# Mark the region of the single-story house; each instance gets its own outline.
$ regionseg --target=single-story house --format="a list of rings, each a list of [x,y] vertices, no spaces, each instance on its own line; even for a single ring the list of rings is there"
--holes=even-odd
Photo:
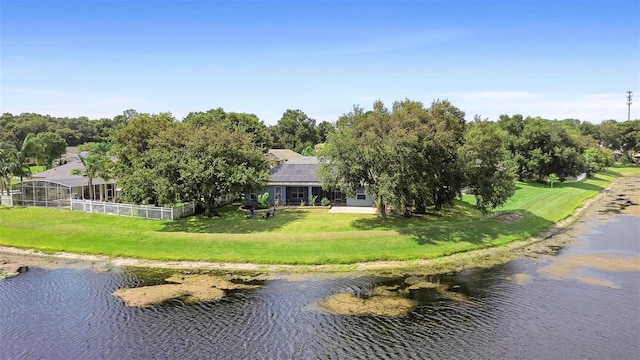
[[[23,206],[67,207],[70,206],[70,199],[90,199],[90,194],[88,180],[85,176],[73,174],[74,170],[85,168],[79,158],[67,157],[67,163],[33,175],[31,178],[13,185],[13,204]],[[92,184],[94,191],[95,200],[107,201],[114,200],[117,195],[116,183],[114,179],[107,181],[101,178],[92,179]]]
[[[84,166],[79,159],[75,159],[64,164],[33,175],[30,180],[35,180],[55,182],[67,186],[71,189],[71,194],[72,198],[81,199],[89,199],[90,195],[88,180],[86,176],[72,174],[75,169],[84,169]],[[96,178],[91,180],[94,188],[95,200],[105,201],[114,199],[116,195],[116,181],[113,179],[106,181],[101,178]]]
[[[355,198],[347,198],[342,192],[323,190],[321,182],[317,174],[320,167],[320,163],[317,157],[307,157],[301,156],[289,160],[271,169],[271,180],[265,190],[245,195],[245,205],[255,204],[258,195],[267,192],[269,193],[269,203],[277,205],[299,205],[302,201],[306,205],[311,205],[312,200],[315,206],[321,204],[321,200],[326,197],[330,201],[333,206],[349,206],[370,207],[374,205],[374,201],[364,189],[359,189]]]
[[[286,149],[269,149],[267,155],[270,162],[271,168],[273,168],[281,164],[282,164],[291,159],[302,157],[302,155],[292,150]]]

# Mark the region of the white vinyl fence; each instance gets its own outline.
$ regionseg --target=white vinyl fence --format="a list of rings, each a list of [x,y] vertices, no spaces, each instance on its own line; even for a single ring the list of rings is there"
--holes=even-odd
[[[85,200],[71,199],[71,210],[108,214],[115,215],[136,217],[159,220],[174,220],[191,215],[195,213],[195,203],[191,202],[179,207],[170,208],[138,205],[117,203]]]
[[[2,192],[1,196],[0,194],[0,204],[2,205],[9,206],[13,206],[13,198],[12,194],[7,195],[5,192]]]

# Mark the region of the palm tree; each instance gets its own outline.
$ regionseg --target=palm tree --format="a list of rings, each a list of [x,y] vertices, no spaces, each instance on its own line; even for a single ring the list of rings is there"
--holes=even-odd
[[[44,145],[41,140],[36,134],[31,133],[22,141],[22,145],[20,148],[20,153],[23,159],[25,167],[29,168],[29,159],[35,160],[36,164],[40,164],[45,163]],[[30,174],[25,176],[32,175]]]
[[[113,163],[107,153],[109,148],[107,144],[103,143],[88,143],[80,147],[80,152],[78,156],[84,167],[81,169],[77,169],[73,170],[72,174],[84,176],[88,178],[89,194],[90,200],[95,200],[95,193],[93,185],[93,180],[97,178],[101,178],[107,181],[111,179],[111,171]]]
[[[0,142],[0,192],[5,189],[8,195],[9,194],[11,185],[11,180],[15,173],[17,172],[16,169],[20,160],[18,150],[11,145],[4,142]]]

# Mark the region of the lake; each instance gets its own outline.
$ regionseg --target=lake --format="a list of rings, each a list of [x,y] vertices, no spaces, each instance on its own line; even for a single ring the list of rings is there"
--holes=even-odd
[[[601,212],[583,220],[575,226],[584,228],[570,246],[549,247],[547,251],[490,268],[471,268],[457,273],[390,277],[358,274],[289,276],[285,274],[252,282],[252,288],[229,290],[221,300],[193,304],[179,299],[148,307],[131,307],[113,293],[118,289],[161,284],[173,271],[109,266],[98,272],[79,262],[55,269],[31,268],[28,272],[0,281],[0,359],[123,359],[164,358],[217,359],[370,359],[487,358],[532,359],[637,359],[640,352],[640,241],[640,217]],[[339,315],[322,306],[322,302],[340,294],[363,302],[390,293],[392,298],[405,298],[413,304],[406,314],[396,316],[370,315]]]

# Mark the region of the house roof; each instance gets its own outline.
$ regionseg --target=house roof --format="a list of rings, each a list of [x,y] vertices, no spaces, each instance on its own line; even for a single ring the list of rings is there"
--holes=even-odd
[[[287,185],[291,185],[295,184],[300,185],[304,184],[313,185],[321,184],[321,182],[317,175],[320,165],[319,160],[315,157],[300,157],[291,159],[284,163],[277,166],[271,170],[271,180],[270,184],[275,185],[280,184]]]
[[[270,160],[288,160],[296,158],[302,157],[302,155],[292,150],[286,149],[269,149],[268,153]]]
[[[34,180],[43,180],[55,182],[71,187],[82,186],[88,186],[88,178],[81,175],[73,175],[72,172],[76,169],[83,169],[84,167],[82,163],[78,160],[76,160],[33,175],[31,179]],[[93,185],[99,185],[109,183],[113,183],[113,181],[107,182],[101,178],[97,178],[92,180]]]

